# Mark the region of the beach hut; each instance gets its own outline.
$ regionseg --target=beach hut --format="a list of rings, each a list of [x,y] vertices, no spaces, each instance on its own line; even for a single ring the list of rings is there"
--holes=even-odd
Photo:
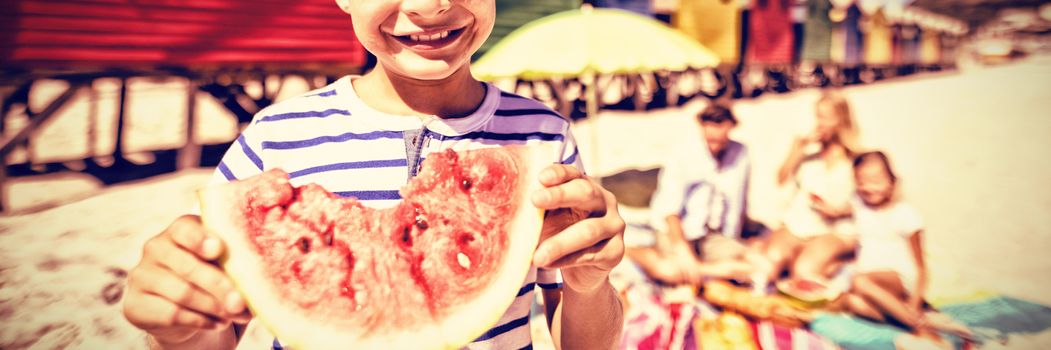
[[[672,20],[673,26],[680,31],[714,52],[718,56],[720,64],[734,66],[739,63],[741,39],[741,13],[742,9],[739,1],[708,0],[680,1]]]
[[[20,176],[72,170],[88,172],[107,184],[167,172],[179,168],[206,165],[209,153],[221,152],[231,141],[218,145],[201,145],[193,139],[196,105],[210,96],[245,124],[253,114],[273,102],[282,85],[282,76],[299,75],[316,87],[324,84],[333,76],[359,72],[366,63],[366,54],[353,33],[350,18],[330,0],[273,1],[197,0],[186,1],[142,0],[131,2],[57,2],[41,0],[6,0],[0,13],[0,118],[0,157],[4,157],[4,167],[0,168],[0,185],[7,176]],[[186,90],[174,98],[183,98],[185,138],[168,149],[154,150],[151,164],[136,164],[125,161],[125,122],[129,116],[129,100],[138,97],[129,92],[128,81],[137,79],[174,80]],[[34,138],[58,136],[41,135],[41,129],[64,113],[84,113],[80,118],[95,121],[103,114],[115,115],[115,144],[88,148],[80,159],[35,159],[29,149]],[[100,89],[108,89],[117,101],[115,108],[91,107]],[[110,161],[98,162],[100,148]],[[250,94],[251,86],[261,86],[260,93]],[[90,124],[88,134],[101,130]],[[11,156],[17,150],[29,156]],[[157,113],[168,112],[159,107],[152,107]],[[69,160],[79,164],[71,170]],[[104,88],[102,82],[115,82]]]
[[[812,62],[816,64],[826,63],[831,60],[831,50],[832,22],[829,16],[829,12],[832,8],[832,3],[828,0],[812,0],[807,2],[806,19],[804,25],[803,47],[801,55],[801,60],[807,62]]]
[[[751,6],[749,18],[746,62],[751,65],[787,65],[793,63],[794,51],[794,42],[791,11],[792,7],[791,0],[754,0]]]

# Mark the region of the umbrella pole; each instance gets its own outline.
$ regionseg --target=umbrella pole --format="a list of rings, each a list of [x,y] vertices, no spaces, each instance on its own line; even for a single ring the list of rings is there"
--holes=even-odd
[[[593,165],[593,169],[588,169],[593,173],[597,172],[601,167],[599,162],[598,131],[597,119],[598,115],[598,104],[597,81],[595,73],[590,70],[586,70],[582,76],[582,81],[586,90],[586,119],[588,119],[590,124],[590,136],[591,162]]]

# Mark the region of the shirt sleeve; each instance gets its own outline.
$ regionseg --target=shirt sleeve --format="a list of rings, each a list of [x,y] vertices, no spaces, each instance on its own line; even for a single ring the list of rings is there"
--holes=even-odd
[[[262,159],[260,143],[256,135],[260,129],[254,121],[264,113],[260,112],[231,145],[226,152],[206,185],[216,185],[250,177],[262,173],[265,164]],[[196,215],[201,215],[200,204],[195,202],[194,206],[190,209],[189,214]]]
[[[247,178],[262,173],[267,166],[263,161],[260,135],[261,127],[254,120],[243,131],[226,152],[217,166],[210,183],[214,184],[228,182]],[[264,113],[260,112],[255,119]]]
[[[568,128],[568,121],[566,125],[567,129],[564,133],[564,148],[563,152],[560,156],[561,164],[568,165],[572,165],[580,170],[581,172],[586,174],[586,171],[583,165],[577,143],[572,133]]]
[[[551,269],[537,268],[537,286],[545,290],[562,288],[562,277],[559,269]]]
[[[897,219],[901,228],[900,233],[902,236],[908,238],[924,228],[924,224],[920,215],[912,206],[905,204],[900,204],[900,207]]]

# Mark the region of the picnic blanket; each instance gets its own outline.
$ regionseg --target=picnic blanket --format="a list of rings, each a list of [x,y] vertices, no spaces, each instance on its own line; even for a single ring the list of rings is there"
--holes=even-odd
[[[1051,307],[1001,295],[997,295],[978,300],[939,306],[939,310],[972,328],[980,339],[987,342],[1003,341],[1008,335],[1036,333],[1051,329]],[[831,340],[847,350],[867,350],[894,349],[895,341],[907,333],[894,326],[869,321],[852,316],[836,314],[821,314],[810,325],[811,330]],[[963,343],[952,337],[948,337],[957,348],[963,348]]]
[[[611,277],[626,302],[625,326],[620,348],[646,350],[672,349],[737,350],[829,350],[840,349],[833,342],[804,328],[784,326],[767,321],[750,320],[735,312],[721,310],[696,297],[696,293],[691,294],[663,286],[647,279],[634,266],[619,266]]]

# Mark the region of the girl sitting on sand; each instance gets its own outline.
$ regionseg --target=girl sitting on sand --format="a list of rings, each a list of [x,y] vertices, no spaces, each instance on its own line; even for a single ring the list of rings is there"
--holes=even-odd
[[[927,285],[927,271],[923,256],[922,236],[923,224],[916,210],[908,204],[894,198],[896,178],[887,157],[882,152],[867,152],[855,158],[853,165],[857,187],[857,195],[852,201],[852,209],[858,233],[858,247],[855,276],[851,290],[839,300],[845,309],[862,317],[881,322],[893,322],[920,337],[939,340],[936,331],[943,331],[973,340],[971,331],[941,313],[925,313],[924,293]]]

